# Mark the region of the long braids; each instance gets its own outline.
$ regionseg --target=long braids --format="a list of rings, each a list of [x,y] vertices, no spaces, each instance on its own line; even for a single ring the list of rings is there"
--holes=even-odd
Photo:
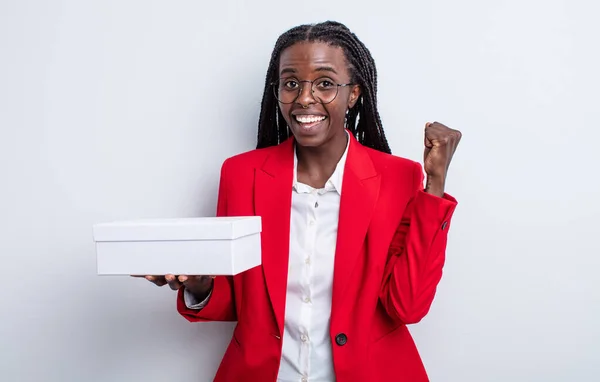
[[[361,86],[361,95],[355,106],[349,110],[346,119],[346,126],[349,130],[361,144],[386,153],[391,153],[382,125],[377,106],[377,74],[374,61],[368,49],[345,25],[337,22],[329,21],[312,25],[303,25],[292,28],[280,36],[275,45],[267,72],[258,126],[257,149],[276,145],[289,138],[289,132],[286,122],[279,110],[278,102],[272,90],[272,83],[277,80],[279,68],[279,58],[283,50],[298,42],[305,41],[316,41],[328,43],[342,48],[349,63],[353,82]]]

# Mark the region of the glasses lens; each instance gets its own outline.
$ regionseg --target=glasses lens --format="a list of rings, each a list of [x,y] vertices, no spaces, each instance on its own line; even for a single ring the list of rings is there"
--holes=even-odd
[[[300,94],[302,84],[298,80],[280,80],[273,84],[273,92],[278,101],[285,104],[290,104],[295,102]],[[338,85],[332,81],[326,78],[314,80],[311,86],[312,96],[318,103],[327,104],[333,102],[338,93]]]
[[[300,90],[300,84],[294,81],[286,80],[280,80],[273,85],[273,91],[275,96],[279,102],[286,104],[290,104],[294,102],[298,97]]]
[[[331,103],[336,97],[338,92],[338,85],[329,79],[325,78],[314,80],[312,87],[312,93],[314,98],[319,102],[325,104]]]

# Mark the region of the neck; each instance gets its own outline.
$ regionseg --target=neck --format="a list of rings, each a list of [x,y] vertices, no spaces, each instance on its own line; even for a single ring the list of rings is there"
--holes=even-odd
[[[317,188],[323,187],[326,181],[330,178],[346,149],[349,137],[347,133],[344,129],[340,134],[337,134],[324,144],[318,147],[307,147],[296,145],[296,153],[298,161],[298,180]]]

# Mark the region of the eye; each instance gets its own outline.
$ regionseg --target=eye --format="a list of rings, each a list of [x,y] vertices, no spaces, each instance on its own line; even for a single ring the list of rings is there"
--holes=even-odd
[[[292,79],[288,80],[283,81],[282,85],[283,85],[282,87],[287,90],[293,90],[297,89],[299,85],[297,81]]]
[[[317,81],[317,86],[319,89],[326,90],[331,89],[335,87],[335,83],[334,83],[330,80],[326,79],[322,79]]]

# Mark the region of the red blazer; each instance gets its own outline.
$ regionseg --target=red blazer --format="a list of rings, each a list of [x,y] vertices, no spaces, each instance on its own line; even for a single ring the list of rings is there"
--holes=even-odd
[[[417,163],[367,148],[351,137],[344,173],[335,259],[330,334],[337,382],[390,381],[420,382],[429,380],[406,324],[418,323],[429,310],[438,284],[441,278],[450,221],[457,201],[448,195],[441,198],[423,192],[423,168]],[[216,382],[276,382],[281,356],[287,279],[294,155],[292,138],[279,145],[252,151],[227,159],[222,166],[217,209],[217,216],[240,216],[257,215],[262,217],[262,265],[233,277],[216,277],[211,298],[205,308],[199,311],[187,309],[180,289],[177,303],[178,311],[190,321],[238,321],[215,378]]]

